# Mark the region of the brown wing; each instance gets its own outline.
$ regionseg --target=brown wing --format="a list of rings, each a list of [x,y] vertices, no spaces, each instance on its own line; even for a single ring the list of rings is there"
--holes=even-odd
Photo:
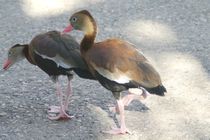
[[[158,73],[148,61],[144,56],[143,54],[133,47],[133,45],[127,42],[115,39],[110,39],[103,42],[96,43],[93,48],[89,50],[85,56],[87,61],[92,68],[105,77],[113,81],[123,84],[123,83],[127,83],[130,81],[134,81],[145,87],[155,87],[161,84],[161,82],[160,77]]]

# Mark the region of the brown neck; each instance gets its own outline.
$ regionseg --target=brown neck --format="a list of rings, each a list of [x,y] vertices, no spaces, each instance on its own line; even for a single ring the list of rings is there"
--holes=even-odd
[[[93,20],[95,19],[92,19],[88,30],[85,32],[85,34],[84,38],[83,38],[81,43],[80,46],[81,52],[83,53],[87,51],[93,46],[94,42],[97,32],[97,26],[95,21]]]
[[[33,60],[30,54],[29,53],[29,45],[28,44],[24,44],[26,45],[22,45],[24,46],[23,53],[27,60],[32,64],[36,65],[36,64]]]

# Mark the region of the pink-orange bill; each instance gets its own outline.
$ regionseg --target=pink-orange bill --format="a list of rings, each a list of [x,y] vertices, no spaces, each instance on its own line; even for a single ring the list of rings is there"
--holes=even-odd
[[[70,23],[70,25],[66,27],[63,31],[63,33],[67,33],[72,31],[73,29],[72,25]]]
[[[4,70],[7,70],[12,62],[9,60],[9,59],[5,61],[3,67]]]

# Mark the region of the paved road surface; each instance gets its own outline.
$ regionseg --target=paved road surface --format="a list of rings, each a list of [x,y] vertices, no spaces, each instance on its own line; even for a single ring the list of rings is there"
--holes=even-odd
[[[9,47],[17,43],[28,43],[36,34],[52,30],[62,30],[68,23],[68,19],[71,14],[78,9],[89,9],[97,21],[99,28],[97,40],[101,40],[112,37],[116,37],[124,39],[136,44],[137,48],[141,49],[160,72],[164,84],[167,88],[168,92],[165,98],[153,96],[141,103],[136,101],[126,110],[126,120],[128,127],[133,133],[132,135],[118,136],[112,136],[103,134],[99,131],[110,129],[115,124],[113,120],[115,116],[108,111],[107,105],[116,103],[111,93],[100,86],[97,82],[81,79],[76,76],[73,81],[73,88],[74,92],[69,109],[70,113],[75,115],[75,118],[69,121],[51,121],[46,118],[46,111],[48,106],[57,103],[54,86],[46,74],[36,67],[29,64],[26,60],[17,64],[7,72],[0,74],[0,140],[22,140],[35,139],[44,140],[95,139],[101,140],[108,139],[157,140],[184,139],[189,140],[210,140],[210,134],[210,52],[210,0],[204,0],[200,1],[196,0],[175,1],[161,0],[117,0],[44,0],[19,0],[15,1],[9,0],[0,0],[0,64],[6,57],[6,52]],[[83,35],[78,32],[72,33],[79,41]],[[66,83],[66,78],[60,78],[64,86]]]

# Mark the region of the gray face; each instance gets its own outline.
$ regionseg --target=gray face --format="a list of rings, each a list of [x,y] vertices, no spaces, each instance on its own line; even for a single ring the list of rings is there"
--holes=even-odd
[[[84,25],[82,16],[78,14],[74,14],[70,19],[70,22],[72,26],[75,30],[81,30],[82,32]]]
[[[86,14],[78,12],[78,13],[73,14],[70,19],[71,20],[69,20],[72,26],[75,30],[78,30],[86,32],[90,30],[90,28],[94,28],[92,27],[92,23],[90,17]]]
[[[14,46],[9,49],[8,53],[8,57],[6,63],[5,61],[4,69],[8,69],[10,67],[15,63],[23,59],[24,59],[24,57],[23,50],[25,46],[24,45],[20,45],[18,44]]]
[[[10,60],[17,61],[23,57],[23,50],[24,46],[20,45],[13,47],[9,49],[8,53],[8,57]]]

